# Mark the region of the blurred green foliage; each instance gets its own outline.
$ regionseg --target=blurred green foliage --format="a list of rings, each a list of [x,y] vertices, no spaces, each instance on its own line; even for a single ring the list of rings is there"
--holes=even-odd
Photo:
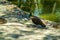
[[[21,9],[27,12],[33,12],[35,7],[34,2],[35,1],[29,0],[28,0],[25,2],[24,0],[20,0],[20,9]],[[9,1],[18,6],[18,0],[7,0]]]
[[[52,14],[44,14],[40,15],[40,18],[44,19],[49,20],[60,23],[60,17],[59,19],[60,15],[60,14],[56,15],[58,14],[54,14],[50,13]],[[58,15],[59,15],[59,16],[58,17]]]
[[[59,9],[60,11],[59,7],[60,9],[60,0],[36,0],[37,1],[38,9],[42,9],[42,13],[41,14],[43,15],[40,15],[41,18],[53,21],[58,22],[60,22],[60,17],[59,19],[60,15],[59,12],[57,15],[56,10]],[[20,9],[21,9],[27,12],[33,13],[35,9],[35,6],[36,2],[35,4],[34,0],[29,0],[23,1],[25,0],[20,0]],[[18,6],[18,0],[7,0],[9,1]],[[54,5],[56,2],[56,7],[55,8],[53,13],[53,11]]]

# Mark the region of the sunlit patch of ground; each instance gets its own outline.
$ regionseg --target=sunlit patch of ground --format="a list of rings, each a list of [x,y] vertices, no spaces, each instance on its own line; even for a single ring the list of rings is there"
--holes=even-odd
[[[60,30],[58,29],[50,28],[46,29],[42,29],[40,28],[34,27],[30,25],[30,27],[26,27],[28,26],[25,24],[24,24],[13,22],[10,23],[9,21],[8,23],[0,25],[0,35],[3,35],[1,36],[0,37],[4,39],[2,40],[10,40],[8,39],[13,40],[47,40],[51,39],[51,40],[55,39],[60,40],[60,37],[59,39],[60,35]],[[26,24],[30,24],[32,23],[28,23]],[[15,37],[16,35],[17,37]],[[20,36],[18,36],[18,35],[19,35]]]

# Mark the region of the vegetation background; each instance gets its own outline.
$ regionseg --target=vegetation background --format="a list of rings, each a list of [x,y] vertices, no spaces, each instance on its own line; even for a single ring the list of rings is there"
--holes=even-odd
[[[9,0],[7,1],[11,2],[16,5],[21,9],[24,11],[31,13],[33,13],[33,15],[38,16],[41,18],[53,21],[58,22],[60,23],[60,17],[59,19],[60,15],[60,0]]]

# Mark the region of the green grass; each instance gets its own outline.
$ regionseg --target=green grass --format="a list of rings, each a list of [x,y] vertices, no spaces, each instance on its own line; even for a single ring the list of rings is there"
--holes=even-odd
[[[60,22],[60,19],[58,15],[60,14],[56,15],[56,14],[49,13],[51,14],[44,14],[40,15],[40,18],[47,19],[45,20],[50,20],[56,22]]]

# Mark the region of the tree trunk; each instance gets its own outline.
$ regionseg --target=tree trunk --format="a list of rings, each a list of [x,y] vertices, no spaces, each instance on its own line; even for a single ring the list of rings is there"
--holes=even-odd
[[[56,2],[55,2],[52,9],[52,14],[55,13],[56,6]]]
[[[37,2],[37,0],[34,0],[35,5],[35,9],[34,14],[36,16],[40,15],[39,14]]]
[[[34,0],[36,10],[37,8],[38,10],[37,0]]]
[[[22,6],[21,5],[21,0],[18,0],[18,7]]]

